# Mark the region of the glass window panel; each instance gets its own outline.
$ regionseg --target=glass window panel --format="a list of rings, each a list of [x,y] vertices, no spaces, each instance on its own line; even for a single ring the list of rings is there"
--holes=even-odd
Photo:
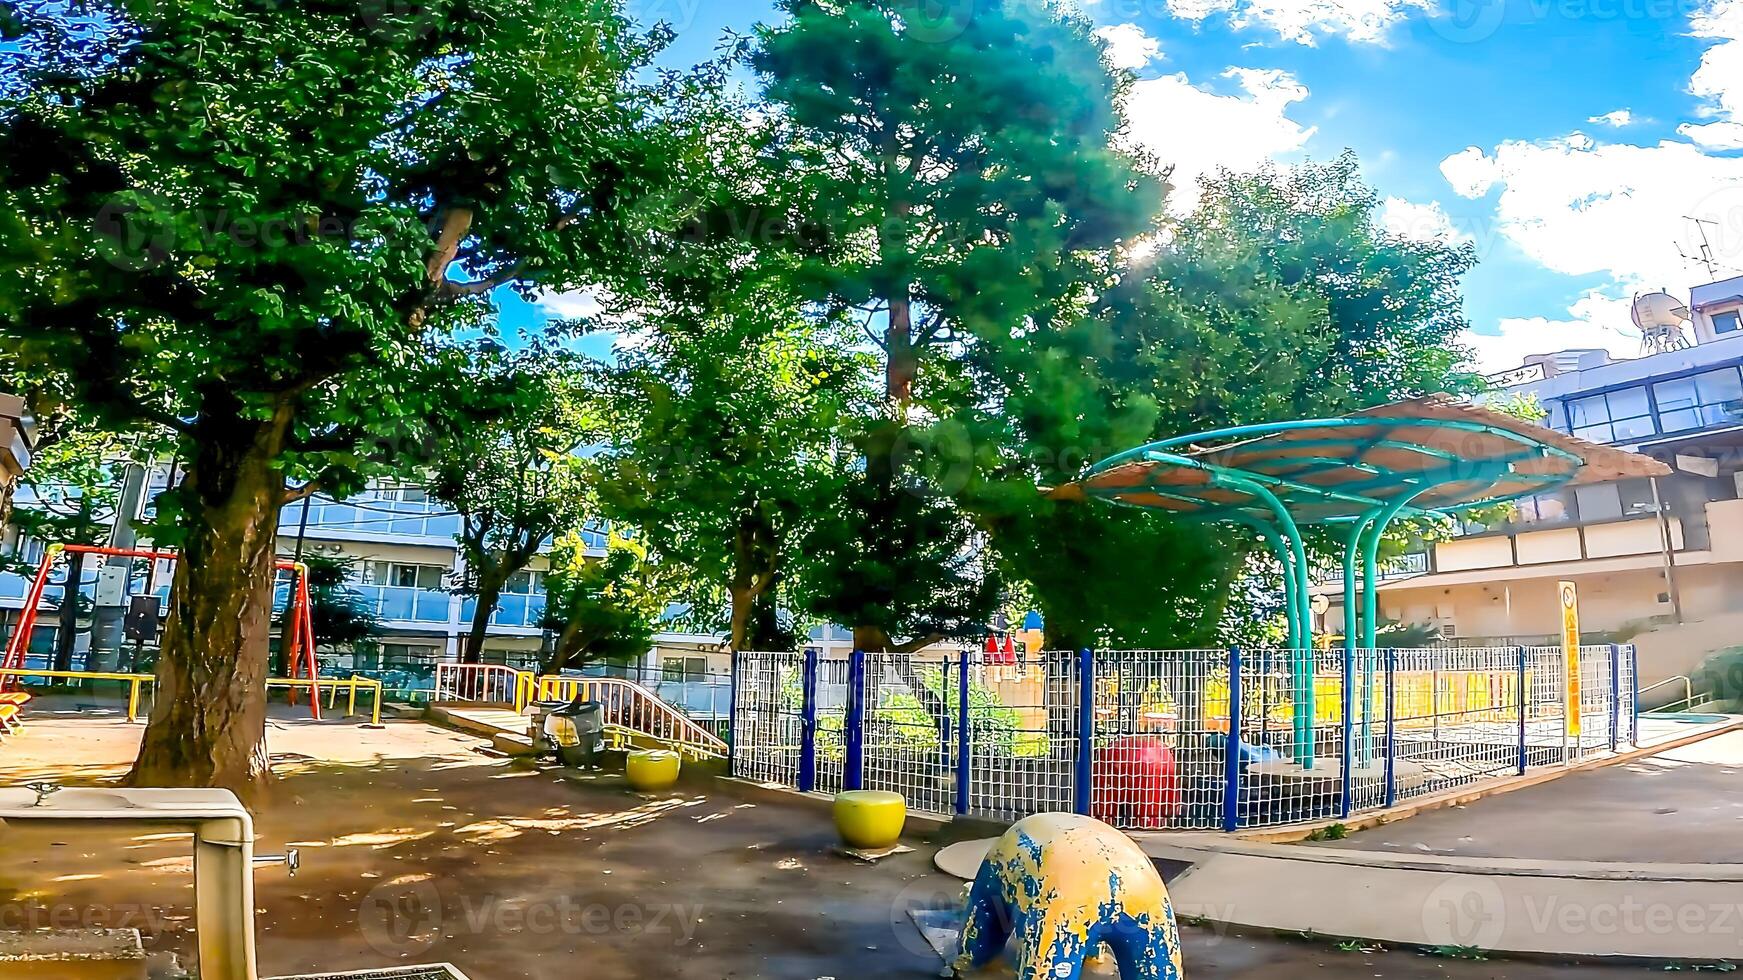
[[[418,587],[427,590],[436,590],[441,588],[443,583],[444,571],[440,566],[419,566],[418,579]]]
[[[1685,378],[1661,383],[1654,385],[1654,394],[1661,413],[1673,410],[1693,407],[1698,401],[1694,379]]]
[[[1636,387],[1611,392],[1606,395],[1610,419],[1614,420],[1647,416],[1650,412],[1645,387]]]
[[[1712,404],[1717,402],[1743,399],[1743,379],[1736,368],[1728,368],[1717,371],[1709,372],[1697,376],[1693,379],[1702,404]]]
[[[1570,400],[1568,404],[1572,426],[1577,430],[1582,427],[1609,421],[1608,411],[1604,397],[1600,395]]]
[[[1691,408],[1667,411],[1661,413],[1660,419],[1663,430],[1668,433],[1697,428],[1702,424],[1698,410]]]
[[[1608,443],[1614,441],[1613,431],[1608,422],[1580,427],[1575,427],[1572,434],[1579,438],[1598,443]]]
[[[1712,315],[1713,330],[1717,334],[1723,334],[1738,331],[1743,325],[1738,310]]]
[[[511,574],[505,585],[505,591],[518,594],[525,594],[531,592],[531,578],[530,573],[524,571]]]
[[[1574,488],[1579,517],[1583,521],[1595,521],[1619,518],[1623,515],[1620,493],[1616,484],[1599,484]]]
[[[1619,482],[1616,486],[1621,507],[1625,515],[1636,515],[1656,513],[1650,481],[1645,479],[1636,479]]]
[[[1651,417],[1647,416],[1617,420],[1612,426],[1614,440],[1623,441],[1648,437],[1655,433]]]

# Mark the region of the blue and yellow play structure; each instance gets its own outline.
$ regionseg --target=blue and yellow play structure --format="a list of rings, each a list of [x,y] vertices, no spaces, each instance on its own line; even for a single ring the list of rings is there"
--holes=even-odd
[[[1096,955],[1104,944],[1111,949],[1124,980],[1180,980],[1182,973],[1177,925],[1165,886],[1153,863],[1135,842],[1111,826],[1084,815],[1043,812],[1014,824],[989,850],[971,887],[959,954],[952,966],[958,975],[987,964],[999,956],[1013,935],[1019,940],[1017,980],[1078,980],[1088,959]]]

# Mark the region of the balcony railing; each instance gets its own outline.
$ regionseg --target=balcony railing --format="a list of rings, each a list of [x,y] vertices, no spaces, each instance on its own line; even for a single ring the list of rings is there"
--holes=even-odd
[[[547,598],[541,593],[530,594],[506,593],[500,596],[498,605],[490,620],[491,625],[503,627],[537,629],[543,617]],[[470,622],[476,610],[477,600],[469,596],[462,604],[461,617],[462,622]]]
[[[315,533],[333,532],[360,538],[393,537],[415,537],[451,539],[460,531],[460,516],[447,512],[443,506],[432,502],[366,498],[350,502],[340,502],[317,496],[311,499],[308,510],[308,530]],[[280,533],[295,534],[301,525],[303,513],[302,506],[290,506],[281,511]]]

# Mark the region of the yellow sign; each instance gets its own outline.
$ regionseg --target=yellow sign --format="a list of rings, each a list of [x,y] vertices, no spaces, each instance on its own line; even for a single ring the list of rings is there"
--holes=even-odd
[[[1578,600],[1575,582],[1562,581],[1557,584],[1562,615],[1562,641],[1566,678],[1565,707],[1566,728],[1567,734],[1577,741],[1581,732],[1581,707],[1580,636],[1578,616]]]

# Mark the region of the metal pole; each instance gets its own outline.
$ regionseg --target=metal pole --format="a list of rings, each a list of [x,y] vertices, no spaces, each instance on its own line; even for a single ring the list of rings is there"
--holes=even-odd
[[[969,812],[971,785],[970,754],[971,749],[970,710],[970,653],[964,649],[958,663],[958,670],[956,778],[956,812],[963,815]]]
[[[736,775],[736,753],[738,716],[737,711],[738,696],[739,652],[729,648],[727,652],[729,657],[729,701],[725,729],[725,738],[728,749],[727,754],[729,774]],[[778,712],[778,701],[775,707]]]
[[[855,648],[850,655],[848,678],[848,697],[845,721],[845,750],[843,788],[847,790],[863,790],[864,768],[865,681],[865,653]]]
[[[1528,765],[1528,729],[1529,709],[1531,700],[1527,664],[1527,652],[1525,646],[1516,647],[1518,667],[1518,712],[1519,716],[1517,769],[1520,775],[1525,775]]]
[[[808,793],[815,790],[816,776],[816,751],[818,664],[818,651],[814,648],[808,648],[803,652],[801,682],[801,740],[798,777],[799,791]]]
[[[1663,504],[1660,492],[1659,477],[1650,477],[1649,481],[1653,496],[1653,502],[1659,525],[1663,563],[1662,567],[1668,595],[1672,603],[1674,620],[1680,625],[1683,621],[1683,615],[1680,592],[1675,572],[1676,566],[1673,540],[1669,520],[1670,516]]]
[[[1095,691],[1093,651],[1087,648],[1078,652],[1078,741],[1076,757],[1075,813],[1089,815],[1091,811],[1093,750],[1095,722]]]
[[[1384,761],[1385,807],[1389,809],[1396,804],[1397,796],[1396,765],[1396,736],[1395,732],[1396,710],[1396,650],[1388,648],[1386,652],[1386,672],[1384,686],[1386,730],[1384,744]]]
[[[1345,654],[1342,661],[1342,689],[1341,693],[1342,733],[1340,758],[1341,774],[1341,787],[1340,818],[1348,818],[1352,812],[1353,798],[1355,697],[1354,683],[1355,679],[1353,650],[1346,643]]]
[[[1240,648],[1232,646],[1228,652],[1228,732],[1225,745],[1223,816],[1223,830],[1232,834],[1240,827],[1238,810],[1240,782],[1242,677]]]

